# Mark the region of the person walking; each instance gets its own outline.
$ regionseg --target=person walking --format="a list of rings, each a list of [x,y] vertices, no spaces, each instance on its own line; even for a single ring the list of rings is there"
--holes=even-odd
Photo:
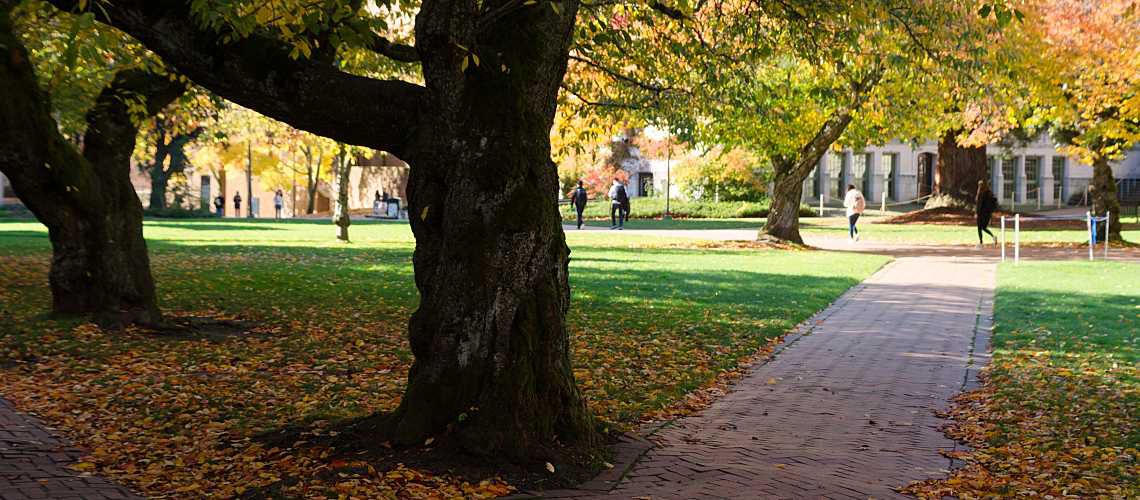
[[[988,186],[985,180],[978,181],[978,188],[975,200],[977,229],[979,242],[976,248],[981,249],[984,244],[983,236],[983,232],[990,235],[993,239],[996,246],[997,244],[997,237],[988,229],[993,213],[997,207],[997,201],[995,196]]]
[[[628,197],[625,187],[620,180],[615,178],[608,194],[611,200],[611,229],[623,230],[626,213],[626,208],[628,205]]]
[[[849,224],[849,235],[850,241],[859,241],[859,233],[857,229],[857,222],[859,218],[865,210],[866,202],[862,193],[853,185],[847,185],[847,192],[844,201],[844,205]]]
[[[235,217],[240,217],[241,209],[241,205],[242,199],[239,192],[235,191],[235,194],[233,198],[233,201],[235,209]]]
[[[214,202],[215,210],[217,217],[224,217],[224,197],[220,194],[215,197]]]
[[[579,180],[577,184],[577,188],[573,191],[570,197],[572,203],[576,211],[577,217],[577,229],[581,230],[583,223],[583,215],[588,199],[588,194],[584,187],[583,181]]]
[[[280,220],[282,217],[282,213],[284,198],[282,189],[278,189],[275,194],[274,199],[275,215],[275,219]]]

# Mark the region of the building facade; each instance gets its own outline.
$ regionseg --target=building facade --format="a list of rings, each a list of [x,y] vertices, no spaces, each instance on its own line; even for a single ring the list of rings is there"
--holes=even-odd
[[[860,188],[870,203],[902,203],[921,199],[931,194],[935,185],[938,143],[931,141],[919,145],[897,141],[860,150],[828,151],[804,184],[803,202],[831,204],[842,202],[845,186],[851,184]],[[987,147],[988,174],[992,189],[1002,204],[1054,206],[1083,204],[1093,174],[1092,167],[1058,151],[1046,135],[1030,142],[1014,144],[992,144]],[[1128,198],[1140,185],[1140,145],[1132,149],[1122,160],[1112,163],[1114,177],[1118,179],[1122,198]]]

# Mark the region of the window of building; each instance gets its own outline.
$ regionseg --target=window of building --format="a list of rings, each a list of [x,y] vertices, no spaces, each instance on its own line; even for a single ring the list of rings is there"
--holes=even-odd
[[[897,161],[897,154],[883,154],[881,157],[881,165],[883,180],[883,195],[893,200],[898,200],[898,194],[895,190],[896,182],[894,182],[896,174],[895,168]]]
[[[1054,156],[1051,167],[1054,181],[1053,184],[1053,190],[1054,200],[1058,200],[1063,203],[1068,201],[1063,198],[1067,194],[1063,190],[1065,177],[1066,177],[1066,157],[1058,157]]]
[[[869,163],[868,159],[869,155],[860,153],[853,155],[853,163],[851,173],[851,184],[856,186],[863,191],[864,195],[869,192],[868,186],[869,176],[867,176],[867,167]],[[843,188],[846,192],[846,187]]]
[[[1025,157],[1025,163],[1026,201],[1037,201],[1039,196],[1040,179],[1041,175],[1040,163],[1040,158],[1034,157]]]
[[[1001,170],[1003,178],[1002,190],[1002,201],[1011,203],[1015,200],[1016,194],[1016,183],[1015,185],[1017,171],[1015,158],[1007,158],[1001,160]]]
[[[811,194],[812,198],[818,199],[820,195],[820,179],[818,173],[818,167],[812,169],[811,173],[809,175],[808,179],[811,183]]]
[[[844,158],[844,154],[828,154],[828,167],[827,171],[829,180],[829,196],[833,199],[837,199],[841,198],[842,188],[842,177]]]

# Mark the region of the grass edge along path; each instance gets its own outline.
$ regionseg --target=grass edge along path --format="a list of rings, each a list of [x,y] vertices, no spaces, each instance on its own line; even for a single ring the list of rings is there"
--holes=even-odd
[[[1140,263],[1035,262],[1000,266],[996,300],[992,363],[983,373],[983,387],[959,396],[949,414],[948,435],[971,446],[973,451],[948,453],[966,463],[947,478],[912,484],[905,491],[923,498],[957,497],[965,499],[1016,496],[1041,497],[1140,498],[1140,372]]]
[[[0,257],[7,265],[0,274],[0,310],[7,320],[0,328],[0,351],[7,360],[0,368],[1,386],[21,410],[34,412],[91,452],[78,466],[81,472],[108,476],[148,495],[196,498],[207,492],[229,497],[268,487],[294,496],[494,496],[510,490],[495,478],[465,481],[406,468],[372,470],[358,459],[320,448],[264,446],[250,436],[292,424],[310,425],[318,434],[342,419],[395,408],[403,388],[409,361],[403,325],[416,302],[410,264],[412,240],[405,224],[354,224],[352,245],[336,243],[329,224],[237,221],[147,223],[146,230],[159,290],[166,312],[251,322],[248,333],[216,337],[165,339],[138,332],[107,332],[88,324],[42,317],[51,300],[45,285],[49,257],[46,233],[32,224],[0,224]],[[569,322],[575,374],[594,411],[621,428],[632,428],[645,419],[663,419],[701,405],[699,389],[714,387],[758,351],[881,267],[889,259],[822,252],[656,247],[664,241],[607,233],[603,235],[570,235],[573,300]]]

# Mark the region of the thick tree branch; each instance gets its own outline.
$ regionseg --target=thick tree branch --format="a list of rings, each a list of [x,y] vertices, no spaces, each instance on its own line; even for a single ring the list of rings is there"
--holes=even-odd
[[[383,37],[375,35],[368,49],[395,61],[408,63],[419,62],[419,55],[415,48],[411,46],[402,44],[394,43]]]
[[[267,35],[256,33],[245,39],[223,45],[219,34],[196,27],[187,2],[179,0],[117,0],[92,11],[98,20],[123,30],[196,83],[230,100],[301,129],[343,142],[390,151],[398,155],[406,150],[416,124],[425,88],[398,80],[378,80],[345,73],[322,61],[290,58],[290,47]],[[70,11],[78,8],[79,0],[49,0],[55,7]]]

